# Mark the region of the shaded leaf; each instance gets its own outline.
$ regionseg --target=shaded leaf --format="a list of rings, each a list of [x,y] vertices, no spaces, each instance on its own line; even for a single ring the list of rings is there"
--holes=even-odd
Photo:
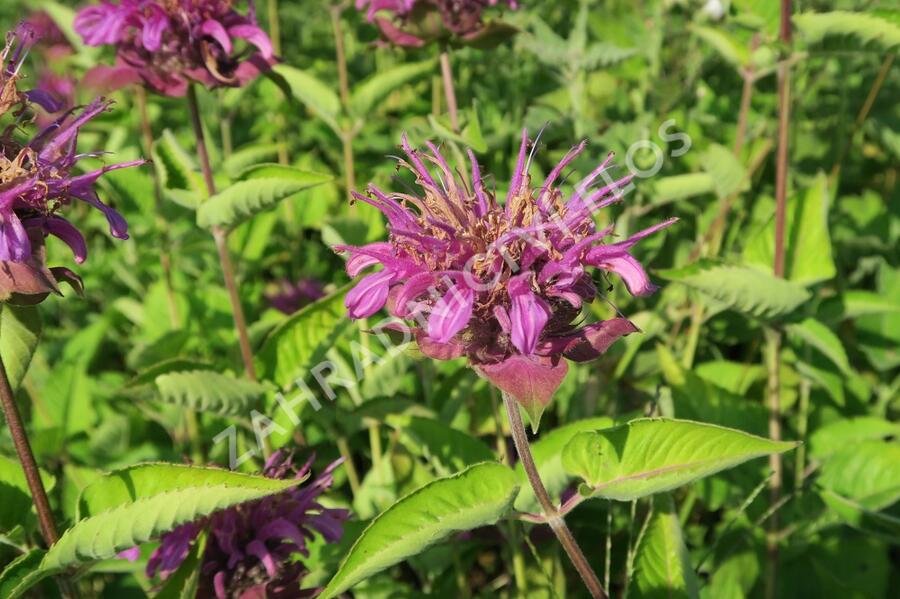
[[[268,390],[266,385],[245,379],[238,378],[208,370],[191,370],[162,374],[156,377],[155,384],[163,401],[198,411],[217,413],[221,415],[237,415],[246,414],[264,397]]]
[[[653,509],[647,529],[639,545],[635,560],[634,588],[636,597],[650,599],[674,598],[695,599],[699,597],[699,582],[691,565],[690,556],[686,548],[678,516],[671,495],[663,494],[653,498]]]

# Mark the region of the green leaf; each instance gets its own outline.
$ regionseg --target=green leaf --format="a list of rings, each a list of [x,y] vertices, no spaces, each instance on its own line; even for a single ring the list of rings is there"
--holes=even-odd
[[[199,174],[196,170],[193,159],[189,153],[180,145],[171,131],[166,128],[160,139],[155,141],[151,151],[159,182],[168,198],[188,208],[195,209],[205,195],[205,186]]]
[[[696,25],[692,25],[690,29],[694,34],[709,44],[723,59],[734,67],[738,69],[745,67],[750,63],[750,52],[747,46],[741,43],[732,36],[723,28],[719,27],[715,28]]]
[[[42,323],[39,311],[36,306],[17,306],[3,302],[0,306],[0,357],[11,387],[14,393],[18,388],[25,376],[38,343],[42,330]]]
[[[508,512],[518,491],[516,476],[509,468],[497,463],[481,463],[449,477],[436,480],[401,499],[373,520],[350,550],[332,579],[318,598],[325,599],[336,597],[357,583],[397,563],[421,553],[428,547],[454,532],[469,530],[494,523]]]
[[[719,144],[712,144],[706,149],[701,157],[701,161],[704,169],[712,179],[715,190],[718,196],[723,199],[736,193],[746,186],[746,172],[742,164],[734,155],[732,151]]]
[[[788,314],[810,298],[810,294],[805,289],[793,283],[752,267],[723,264],[712,260],[703,259],[682,268],[659,271],[659,275],[667,279],[679,282],[697,290],[712,300],[714,306],[730,308],[754,317],[770,319]]]
[[[433,72],[435,68],[435,63],[432,59],[416,63],[402,63],[387,70],[379,71],[364,81],[355,86],[350,99],[350,110],[357,117],[365,118],[390,94],[402,86]]]
[[[802,322],[786,325],[789,333],[796,336],[819,351],[835,364],[843,373],[851,372],[849,361],[845,350],[839,338],[825,325],[813,318],[806,318]]]
[[[864,441],[870,440],[885,439],[891,437],[900,437],[900,423],[887,421],[881,418],[866,416],[846,419],[841,418],[829,424],[820,427],[811,434],[809,443],[810,447],[810,455],[818,459],[822,460],[837,452]]]
[[[493,451],[483,442],[462,431],[452,428],[437,420],[407,415],[392,415],[387,417],[387,423],[398,431],[400,440],[412,454],[422,456],[433,461],[440,476],[445,476],[476,463],[493,460]]]
[[[828,42],[837,42],[842,49],[846,48],[846,42],[850,41],[853,48],[889,51],[900,46],[900,27],[892,22],[864,12],[833,11],[824,13],[806,13],[795,15],[792,19],[799,35],[807,44],[812,45]]]
[[[163,401],[198,411],[216,413],[222,415],[246,415],[267,393],[269,387],[260,383],[207,370],[192,370],[162,374],[156,377],[155,382]]]
[[[657,178],[651,184],[653,189],[651,201],[655,206],[694,196],[712,193],[716,190],[715,181],[709,173],[691,173]]]
[[[256,356],[261,377],[270,379],[283,388],[290,386],[298,378],[304,375],[321,360],[342,332],[351,326],[343,302],[348,286],[334,294],[317,301],[299,311],[279,325],[266,339]]]
[[[686,548],[678,516],[671,495],[663,494],[653,498],[653,510],[645,533],[637,550],[635,561],[634,588],[636,596],[640,598],[655,599],[667,598],[694,599],[699,598],[699,582],[691,565],[690,556]]]
[[[895,517],[888,514],[870,510],[860,503],[837,494],[829,490],[821,490],[819,494],[825,504],[843,521],[848,525],[870,535],[876,536],[895,544],[900,544],[900,518]]]
[[[153,539],[179,526],[232,506],[282,492],[302,482],[298,479],[280,480],[238,473],[220,469],[169,464],[143,464],[111,473],[93,482],[84,489],[79,505],[81,517],[47,553],[41,565],[41,570],[50,574],[69,567],[112,557],[122,551]]]
[[[300,479],[283,480],[273,479],[231,471],[220,468],[161,463],[146,463],[114,471],[95,480],[84,489],[79,500],[79,519],[96,516],[114,509],[126,507],[139,500],[148,500],[167,493],[188,491],[206,494],[208,489],[219,489],[242,490],[261,497],[286,490],[300,483]]]
[[[222,162],[222,166],[223,170],[230,178],[235,179],[239,177],[243,171],[249,167],[277,156],[279,145],[278,143],[253,143],[242,147],[234,152]]]
[[[787,207],[785,237],[785,277],[790,281],[806,286],[830,279],[837,273],[832,254],[832,246],[827,222],[829,194],[827,177],[821,172],[805,192],[797,192],[789,198]],[[775,223],[774,216],[750,241],[745,248],[743,254],[745,260],[769,273],[773,272],[775,237]]]
[[[327,123],[336,132],[340,131],[336,119],[341,111],[341,103],[339,98],[329,86],[308,72],[285,64],[275,66],[272,70],[286,82],[292,96],[310,108],[313,113]]]
[[[563,468],[561,456],[563,449],[576,434],[587,431],[594,431],[612,427],[614,423],[610,417],[597,417],[582,420],[578,420],[556,428],[544,434],[531,445],[532,455],[544,485],[551,497],[556,498],[570,483],[572,479]],[[515,503],[515,510],[531,512],[539,509],[538,503],[528,482],[522,464],[517,463],[515,470],[522,485]]]
[[[893,441],[866,440],[852,445],[846,445],[823,462],[818,480],[819,485],[842,496],[860,503],[868,509],[877,511],[896,503],[900,498],[900,443]]]
[[[737,465],[754,458],[786,451],[797,446],[792,442],[777,442],[733,429],[683,420],[655,419],[639,419],[623,425],[601,431],[580,433],[573,438],[565,448],[562,455],[562,463],[567,472],[583,479],[588,488],[581,492],[590,496],[627,501],[669,490]]]
[[[21,524],[31,524],[35,520],[32,510],[34,504],[24,471],[17,460],[0,455],[0,532],[9,531]],[[40,473],[45,489],[49,491],[53,489],[56,479],[50,474],[41,469]]]
[[[254,215],[301,191],[329,182],[332,178],[328,175],[306,171],[287,166],[272,164],[254,166],[243,173],[240,180],[211,197],[200,205],[197,212],[197,222],[199,226],[209,228],[217,226],[231,228],[250,218]]]
[[[47,576],[38,569],[46,553],[44,549],[35,549],[21,555],[9,562],[0,575],[0,597],[7,599],[14,599],[20,596],[35,584]]]

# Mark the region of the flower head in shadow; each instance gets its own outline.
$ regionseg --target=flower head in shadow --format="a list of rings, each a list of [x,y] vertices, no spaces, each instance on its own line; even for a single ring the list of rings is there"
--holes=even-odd
[[[184,95],[191,81],[210,87],[244,85],[275,62],[271,41],[263,30],[258,27],[252,0],[248,16],[238,13],[229,0],[102,0],[99,4],[82,8],[75,20],[75,28],[87,44],[93,46],[112,45],[116,47],[117,67],[96,69],[91,77],[95,84],[102,85],[112,79],[121,85],[139,80],[158,93],[173,96]]]
[[[387,41],[399,46],[420,47],[432,41],[454,41],[464,43],[472,43],[484,40],[500,32],[507,32],[508,28],[497,22],[485,22],[483,13],[486,8],[502,4],[514,9],[519,7],[515,0],[356,0],[357,10],[365,10],[368,20],[377,24]]]
[[[84,107],[70,109],[28,139],[21,134],[29,129],[32,102],[52,113],[58,109],[55,100],[44,90],[18,91],[20,65],[34,41],[33,31],[22,26],[9,37],[1,54],[5,66],[0,74],[0,116],[10,120],[0,134],[0,301],[6,301],[12,296],[31,296],[30,301],[38,301],[51,292],[57,292],[56,279],[68,280],[80,287],[80,281],[67,269],[48,269],[44,262],[44,237],[53,235],[63,240],[72,250],[77,263],[83,262],[87,255],[86,241],[80,231],[60,214],[74,200],[82,201],[100,210],[106,217],[111,235],[121,239],[128,239],[126,220],[115,210],[101,201],[93,186],[103,174],[116,169],[142,164],[142,160],[107,166],[85,172],[79,171],[81,159],[101,156],[104,152],[80,153],[76,149],[79,132],[91,120],[109,108],[111,103],[101,98]]]
[[[304,564],[294,559],[295,554],[309,556],[307,543],[317,532],[329,543],[337,542],[343,534],[343,522],[350,516],[347,510],[323,507],[317,499],[333,484],[333,472],[343,460],[338,460],[330,465],[312,482],[266,498],[225,509],[199,521],[183,525],[164,536],[147,564],[147,576],[152,577],[158,575],[164,579],[171,575],[185,559],[200,532],[207,529],[209,534],[201,562],[201,581],[197,596],[203,598],[228,599],[232,598],[251,599],[260,597],[285,598],[313,596],[318,590],[301,591],[299,582],[305,574]],[[271,456],[265,465],[264,476],[276,479],[304,479],[310,474],[313,457],[299,469],[295,467],[290,452],[278,451]]]
[[[433,143],[424,153],[412,148],[404,137],[402,147],[408,158],[400,163],[414,174],[421,194],[386,193],[371,184],[366,195],[354,194],[355,198],[379,208],[388,219],[389,240],[360,247],[339,246],[334,249],[348,254],[347,271],[354,278],[373,265],[384,267],[361,278],[344,301],[352,318],[366,318],[386,306],[391,315],[417,324],[410,329],[423,353],[438,360],[464,356],[486,378],[519,401],[529,413],[534,426],[567,372],[566,359],[581,362],[598,358],[618,337],[638,330],[624,317],[582,325],[582,308],[598,296],[598,287],[591,275],[590,268],[620,275],[632,295],[647,295],[655,289],[631,250],[640,240],[674,223],[673,218],[623,239],[615,239],[613,226],[597,231],[593,213],[620,200],[631,176],[613,180],[608,174],[612,155],[565,196],[558,186],[562,173],[585,148],[584,142],[573,148],[537,187],[530,179],[527,131],[523,133],[517,164],[503,204],[487,189],[475,156],[469,151],[472,175],[466,179],[453,170]]]

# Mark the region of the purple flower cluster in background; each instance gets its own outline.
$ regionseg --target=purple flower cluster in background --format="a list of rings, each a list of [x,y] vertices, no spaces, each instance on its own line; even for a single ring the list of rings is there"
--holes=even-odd
[[[324,286],[320,281],[310,278],[303,278],[294,283],[286,279],[279,282],[273,290],[265,295],[271,306],[285,314],[292,314],[307,305],[325,296]]]
[[[190,82],[194,81],[210,88],[222,86],[241,86],[275,63],[271,41],[267,35],[257,24],[254,6],[250,1],[249,15],[242,15],[234,9],[231,0],[121,0],[117,3],[110,0],[102,0],[100,4],[82,8],[75,20],[75,28],[87,44],[93,46],[112,45],[116,48],[117,68],[105,67],[91,75],[94,80],[116,78],[120,85],[141,80],[156,92],[171,96],[184,95]],[[239,42],[243,42],[244,48],[236,47]]]
[[[483,37],[492,30],[483,21],[483,12],[488,7],[503,4],[513,9],[519,8],[516,0],[357,0],[356,4],[357,10],[365,10],[368,20],[377,24],[385,38],[390,42],[399,46],[420,47],[431,41],[453,36],[463,41],[474,41]]]
[[[333,472],[343,460],[337,460],[330,465],[313,481],[282,493],[220,511],[202,520],[184,525],[163,536],[160,544],[147,563],[147,576],[152,577],[158,575],[164,579],[171,575],[185,559],[198,535],[204,530],[209,531],[201,566],[201,579],[197,597],[224,599],[233,597],[242,599],[313,596],[318,590],[301,591],[299,582],[305,574],[304,564],[294,559],[296,553],[308,557],[307,543],[316,531],[329,543],[337,542],[343,534],[343,523],[349,516],[348,510],[325,507],[318,502],[319,496],[333,485]],[[278,450],[268,459],[263,474],[272,479],[303,479],[310,474],[313,457],[297,470],[290,453]]]
[[[29,139],[19,139],[29,123],[31,102],[51,113],[60,108],[55,98],[44,90],[19,91],[17,87],[22,61],[35,41],[35,33],[25,24],[9,35],[1,56],[4,66],[0,76],[0,87],[3,91],[0,103],[0,116],[12,119],[0,136],[0,261],[4,265],[0,277],[0,299],[5,299],[12,293],[37,295],[56,290],[54,273],[47,270],[42,257],[44,237],[49,234],[60,238],[71,248],[78,263],[84,262],[87,255],[86,243],[81,231],[57,213],[74,199],[83,201],[103,211],[113,237],[128,239],[126,220],[115,210],[102,202],[93,187],[100,176],[112,170],[142,164],[142,160],[106,166],[84,173],[77,172],[79,162],[84,158],[100,156],[103,152],[77,153],[77,142],[80,129],[111,105],[100,97],[87,106],[68,110]]]
[[[345,298],[351,318],[368,318],[386,305],[390,315],[419,323],[412,331],[423,353],[438,360],[466,356],[479,371],[501,389],[511,394],[530,412],[534,423],[568,371],[564,358],[580,362],[597,359],[615,339],[638,329],[624,317],[580,325],[581,308],[598,296],[597,285],[587,270],[590,266],[620,275],[633,295],[646,295],[656,289],[630,250],[640,240],[674,223],[673,218],[618,241],[605,241],[613,236],[613,226],[597,231],[592,214],[622,199],[621,190],[633,179],[629,176],[594,186],[610,166],[612,155],[577,185],[567,199],[556,185],[563,172],[586,147],[584,142],[573,148],[537,188],[530,181],[527,131],[523,133],[517,164],[503,205],[485,186],[478,163],[470,150],[471,180],[462,179],[431,142],[428,153],[419,153],[403,138],[402,147],[408,159],[400,162],[414,174],[423,194],[385,193],[371,184],[366,195],[354,194],[355,198],[379,208],[388,219],[389,240],[360,247],[339,246],[334,249],[348,253],[347,272],[352,277],[377,264],[384,268],[363,277]]]

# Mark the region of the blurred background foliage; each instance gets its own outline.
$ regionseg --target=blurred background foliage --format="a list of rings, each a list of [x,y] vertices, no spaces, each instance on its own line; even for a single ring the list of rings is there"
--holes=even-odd
[[[644,331],[617,343],[600,362],[575,366],[543,419],[540,439],[568,422],[590,417],[677,416],[768,434],[767,384],[777,380],[785,439],[803,440],[802,450],[786,455],[781,498],[774,504],[764,488],[770,470],[762,459],[676,492],[676,512],[704,598],[765,596],[767,533],[780,545],[779,597],[887,597],[900,586],[900,448],[896,418],[900,407],[900,205],[896,183],[900,164],[900,71],[893,59],[900,48],[900,15],[894,2],[795,1],[794,42],[790,50],[777,40],[778,3],[766,0],[653,1],[524,0],[524,9],[503,15],[519,32],[491,49],[463,48],[451,52],[462,123],[460,133],[450,131],[434,48],[401,50],[376,46],[377,30],[352,8],[338,11],[347,64],[350,98],[341,100],[332,11],[320,0],[282,0],[278,5],[284,90],[271,80],[200,95],[217,175],[228,181],[248,165],[278,159],[335,177],[330,183],[299,194],[239,225],[229,238],[254,343],[291,317],[272,308],[268,298],[283,282],[314,278],[331,291],[349,282],[330,244],[374,241],[386,235],[376,210],[347,202],[347,145],[352,153],[352,184],[400,188],[393,160],[402,131],[416,144],[442,139],[456,159],[470,145],[500,190],[509,179],[522,125],[542,134],[532,173],[540,177],[583,137],[590,145],[573,170],[586,174],[610,151],[648,171],[661,156],[658,173],[638,181],[624,203],[597,216],[623,236],[672,215],[679,224],[642,244],[638,255],[662,290],[648,298],[631,298],[618,283],[592,309],[600,319],[621,311]],[[131,240],[110,240],[101,216],[83,209],[82,221],[93,223],[84,297],[52,298],[42,305],[43,339],[22,386],[39,461],[57,478],[51,495],[61,514],[72,520],[79,490],[102,471],[147,460],[182,461],[188,454],[227,464],[227,447],[211,439],[240,418],[206,412],[199,418],[201,448],[190,445],[187,412],[152,384],[161,363],[240,374],[240,360],[211,236],[195,225],[196,173],[185,104],[181,99],[151,97],[149,107],[155,132],[154,165],[167,186],[161,215],[156,213],[149,168],[117,171],[102,179],[103,192],[130,221]],[[423,361],[410,350],[378,367],[379,371],[317,412],[305,410],[301,428],[277,443],[302,442],[316,451],[319,464],[349,452],[355,468],[342,470],[335,499],[355,509],[344,546],[314,553],[309,562],[324,582],[364,521],[406,493],[496,447],[507,453],[496,396],[461,363]],[[534,597],[579,596],[573,575],[548,531],[516,523],[469,533],[368,580],[356,596],[450,596],[467,587],[473,596],[511,595],[510,577],[526,576]],[[594,501],[582,505],[568,520],[598,572],[608,568],[613,595],[622,595],[649,504]],[[772,277],[777,82],[774,69],[781,55],[793,61],[786,281]],[[72,3],[11,0],[0,6],[4,31],[40,7],[58,20],[75,52],[60,59],[32,56],[30,77],[51,73],[76,79],[105,53],[82,45],[71,34]],[[84,148],[105,147],[120,161],[144,155],[134,94],[115,93],[116,105],[81,136]],[[143,596],[141,563],[108,562],[95,566],[89,579],[99,597]],[[14,547],[34,532],[35,522],[15,518],[16,489],[0,486],[0,539]],[[328,356],[350,369],[349,340],[362,336],[357,325],[337,327],[326,314],[315,324],[334,342]],[[176,318],[172,319],[159,260],[163,246],[171,256]],[[773,330],[784,334],[777,362],[766,353]],[[51,263],[68,263],[67,249],[50,244]],[[201,385],[187,400],[197,406],[213,392]],[[272,3],[259,2],[260,22],[266,27]],[[15,551],[0,542],[0,564]],[[12,456],[5,430],[0,447]],[[91,93],[76,86],[79,102]],[[272,378],[284,387],[289,373]]]

